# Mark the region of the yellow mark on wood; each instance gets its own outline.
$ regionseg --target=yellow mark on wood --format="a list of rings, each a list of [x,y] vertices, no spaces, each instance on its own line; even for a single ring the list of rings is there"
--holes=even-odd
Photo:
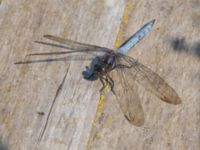
[[[95,118],[93,123],[93,127],[97,126],[96,125],[96,121],[97,122],[101,114],[103,108],[104,98],[105,100],[104,91],[107,91],[108,87],[109,87],[108,84],[107,84],[105,89],[101,92],[100,93],[99,101],[98,104],[96,113]],[[127,24],[128,22],[129,15],[130,11],[133,7],[133,3],[130,1],[129,0],[126,4],[124,11],[124,14],[122,19],[122,23],[123,23]],[[116,48],[118,48],[122,42],[122,34],[123,30],[120,28],[118,32],[117,38],[116,38],[114,46]]]
[[[121,23],[120,28],[118,32],[117,37],[114,44],[114,47],[117,48],[122,44],[123,34],[123,29],[122,28],[123,24],[128,24],[129,19],[129,15],[131,10],[133,7],[133,3],[130,1],[129,0],[126,4],[124,11],[123,17],[122,20],[122,25]]]
[[[122,41],[122,29],[119,29],[116,40],[115,39],[114,47],[117,48],[121,45]]]
[[[103,107],[103,102],[105,98],[104,94],[101,92],[100,95],[99,101],[97,109],[102,109]]]
[[[123,20],[122,20],[124,24],[127,24],[129,20],[129,15],[130,11],[133,7],[133,3],[130,1],[128,1],[125,7],[124,12]]]
[[[105,89],[101,92],[100,93],[99,101],[98,104],[94,120],[93,121],[92,127],[91,130],[89,139],[87,144],[88,144],[86,149],[90,149],[90,147],[91,141],[93,137],[92,137],[95,131],[96,126],[98,121],[101,116],[102,111],[103,111],[105,96],[104,97],[104,92],[107,91],[108,87],[109,87],[108,84],[107,84]],[[129,20],[129,17],[130,11],[133,7],[133,3],[130,1],[129,0],[126,4],[124,11],[124,12],[121,25],[119,26],[122,26],[123,24],[127,24]],[[117,37],[115,41],[114,46],[116,48],[118,48],[122,42],[123,35],[122,32],[123,34],[123,29],[120,27],[120,29],[119,29]],[[108,124],[112,122],[112,118],[107,118],[106,122],[104,123]]]
[[[95,135],[93,135],[95,132],[96,126],[98,121],[101,116],[101,114],[103,110],[104,102],[105,98],[104,93],[105,92],[107,91],[109,86],[107,82],[106,85],[107,86],[103,89],[104,90],[100,92],[100,95],[98,104],[94,120],[93,119],[92,127],[90,132],[90,136],[87,144],[87,148],[85,149],[89,150],[91,145],[90,145],[92,141],[90,141],[94,138],[93,136]],[[97,136],[97,133],[96,134]]]
[[[104,94],[102,93],[104,92],[100,92],[100,95],[97,108],[95,116],[93,123],[92,127],[93,125],[93,128],[96,127],[96,123],[97,123],[99,118],[100,118],[103,107],[104,102],[105,98]]]
[[[96,124],[101,115],[103,108],[105,98],[104,93],[105,92],[107,91],[109,86],[107,85],[109,84],[107,84],[104,90],[100,92],[100,95],[98,104],[96,113],[95,118],[93,122],[93,127],[96,127]]]

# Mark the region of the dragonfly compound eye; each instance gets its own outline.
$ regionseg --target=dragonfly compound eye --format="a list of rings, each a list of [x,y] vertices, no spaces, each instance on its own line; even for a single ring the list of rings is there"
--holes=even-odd
[[[97,80],[97,78],[94,73],[89,70],[85,70],[87,71],[83,71],[82,74],[84,79],[91,81]]]

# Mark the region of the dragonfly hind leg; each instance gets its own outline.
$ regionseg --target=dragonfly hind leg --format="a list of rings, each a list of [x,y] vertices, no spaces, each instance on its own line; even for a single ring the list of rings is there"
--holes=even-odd
[[[112,78],[110,78],[112,84],[110,84],[110,87],[113,94],[116,95],[115,91],[114,90],[114,80],[113,82]]]
[[[114,81],[108,74],[106,77],[106,81],[108,82],[112,93],[115,95],[114,86]]]
[[[103,77],[99,77],[100,80],[103,86],[102,87],[100,90],[100,92],[104,92],[103,91],[106,87],[105,79]]]
[[[105,77],[99,77],[100,80],[103,86],[102,87],[100,90],[101,93],[105,88],[106,88],[107,84],[108,83],[110,87],[112,93],[115,95],[114,86],[114,82],[112,78],[108,75],[104,78]]]

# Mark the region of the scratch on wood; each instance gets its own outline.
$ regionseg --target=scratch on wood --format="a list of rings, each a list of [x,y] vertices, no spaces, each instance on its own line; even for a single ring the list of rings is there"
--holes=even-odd
[[[68,68],[63,79],[57,90],[52,103],[48,114],[47,117],[44,127],[41,132],[37,142],[34,149],[35,150],[39,149],[38,148],[38,146],[41,141],[41,139],[42,139],[47,127],[49,120],[51,114],[55,103],[57,98],[59,94],[62,89],[64,83],[68,72]]]

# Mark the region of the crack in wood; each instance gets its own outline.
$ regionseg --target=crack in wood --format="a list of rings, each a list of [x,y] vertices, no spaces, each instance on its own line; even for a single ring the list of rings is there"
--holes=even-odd
[[[62,89],[64,83],[69,69],[69,66],[68,68],[63,79],[61,83],[56,91],[56,94],[55,95],[52,103],[48,114],[47,117],[44,127],[41,132],[37,142],[35,145],[35,146],[34,150],[38,150],[39,143],[41,142],[41,138],[42,139],[47,127],[50,117],[51,114],[55,103],[57,98],[59,94]]]

